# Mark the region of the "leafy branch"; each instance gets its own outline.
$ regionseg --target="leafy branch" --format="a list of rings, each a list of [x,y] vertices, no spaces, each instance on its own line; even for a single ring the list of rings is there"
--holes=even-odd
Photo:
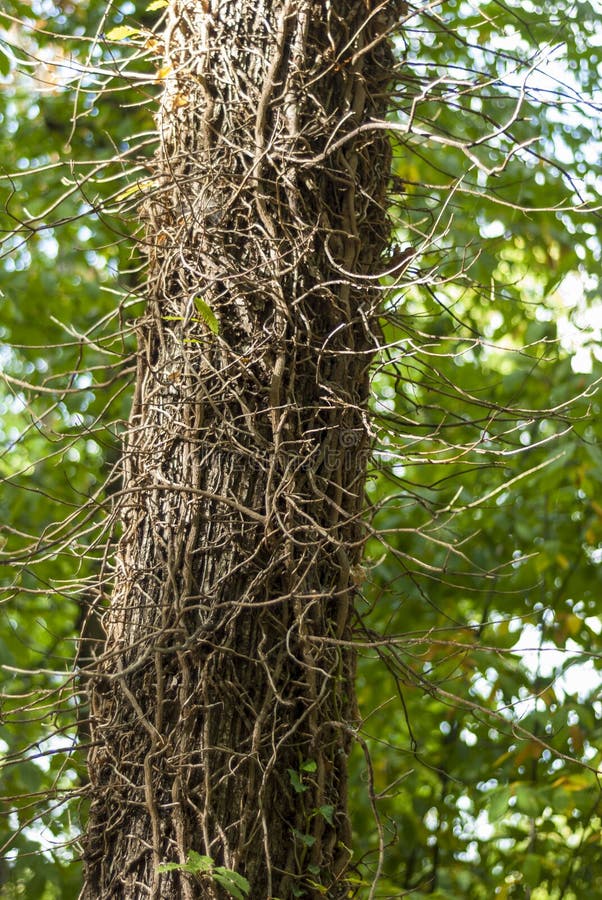
[[[222,866],[215,866],[214,861],[211,857],[202,855],[194,851],[188,851],[186,863],[176,863],[172,862],[161,864],[158,868],[159,872],[179,871],[202,877],[207,876],[211,878],[226,891],[235,900],[245,900],[250,891],[250,884],[245,877],[234,871]]]

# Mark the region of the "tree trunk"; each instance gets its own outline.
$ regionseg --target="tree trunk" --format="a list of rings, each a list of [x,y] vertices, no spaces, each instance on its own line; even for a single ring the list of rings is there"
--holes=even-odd
[[[351,835],[347,810],[347,760],[355,721],[353,653],[323,638],[350,638],[355,573],[364,539],[361,518],[368,441],[366,413],[380,262],[389,234],[384,200],[391,160],[386,134],[359,127],[384,115],[392,62],[386,36],[394,4],[356,0],[172,0],[163,39],[165,86],[158,119],[159,145],[144,211],[149,264],[147,312],[139,323],[139,370],[124,459],[124,490],[119,512],[122,529],[110,606],[105,616],[106,648],[91,690],[93,746],[89,758],[92,800],[85,843],[85,898],[226,898],[211,872],[199,875],[158,868],[166,862],[184,863],[192,850],[249,879],[251,899],[348,896]]]

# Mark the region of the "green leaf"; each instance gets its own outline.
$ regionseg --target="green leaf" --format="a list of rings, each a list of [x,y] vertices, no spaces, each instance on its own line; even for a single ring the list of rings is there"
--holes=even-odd
[[[313,888],[318,893],[323,895],[328,893],[328,888],[314,881],[308,880],[307,882],[309,886]]]
[[[507,785],[496,790],[492,791],[487,809],[488,819],[493,822],[503,817],[507,813],[509,800],[511,796],[511,790]]]
[[[187,865],[192,872],[197,873],[208,872],[213,868],[214,862],[212,858],[207,856],[201,855],[194,851],[189,851],[187,858]]]
[[[159,872],[173,871],[177,870],[194,874],[211,872],[214,862],[212,858],[207,856],[203,856],[194,851],[189,851],[187,858],[186,863],[177,863],[173,862],[162,864],[157,868]]]
[[[149,12],[157,10],[168,6],[168,0],[154,0],[146,7],[146,11]]]
[[[247,879],[238,873],[229,869],[222,867],[216,867],[212,874],[215,881],[229,893],[236,900],[243,900],[250,894],[250,885]]]
[[[526,855],[523,863],[522,870],[525,882],[531,887],[535,888],[539,886],[541,878],[541,860],[539,856],[532,853]]]
[[[5,77],[9,75],[11,70],[11,61],[9,56],[5,52],[1,46],[0,49],[0,75]]]
[[[534,818],[540,815],[542,806],[537,789],[529,785],[522,784],[517,787],[516,793],[517,801],[516,808],[521,812],[529,817]]]
[[[345,876],[345,882],[349,884],[362,886],[365,887],[370,887],[370,882],[367,881],[360,876],[353,873]]]
[[[308,786],[304,785],[301,780],[298,773],[294,770],[289,768],[287,771],[289,775],[290,780],[295,792],[299,794],[305,792],[308,788]]]
[[[184,869],[184,864],[181,864],[173,862],[168,863],[160,864],[157,869],[159,873],[163,873],[171,871],[180,870]]]
[[[319,812],[329,825],[334,826],[333,813],[334,815],[334,807],[331,805],[324,805],[319,807]]]
[[[219,322],[213,311],[207,303],[200,297],[196,297],[194,301],[195,306],[202,320],[208,327],[212,333],[216,335],[219,334]]]
[[[313,773],[317,771],[317,765],[316,760],[310,759],[302,763],[300,767],[301,771],[309,773]]]
[[[106,39],[113,41],[120,41],[140,34],[140,29],[131,26],[123,25],[111,29],[106,35]]]
[[[293,832],[296,838],[306,847],[311,848],[315,844],[316,838],[313,836],[308,834],[304,834],[298,831],[297,829],[293,829]]]

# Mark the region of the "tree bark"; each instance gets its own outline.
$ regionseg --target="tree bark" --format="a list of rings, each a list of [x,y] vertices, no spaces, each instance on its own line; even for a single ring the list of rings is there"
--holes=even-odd
[[[163,38],[165,87],[158,116],[159,145],[144,210],[148,259],[148,309],[139,324],[139,371],[124,456],[124,489],[118,512],[122,526],[112,596],[105,618],[106,648],[92,687],[91,807],[84,843],[85,881],[81,898],[226,898],[213,876],[158,870],[166,862],[184,863],[193,850],[248,878],[251,899],[348,896],[351,837],[347,806],[347,761],[355,720],[353,653],[325,639],[350,637],[357,564],[361,558],[363,489],[369,442],[366,413],[380,262],[390,235],[384,200],[391,164],[385,132],[361,127],[385,113],[392,58],[386,38],[394,3],[352,0],[171,0]]]

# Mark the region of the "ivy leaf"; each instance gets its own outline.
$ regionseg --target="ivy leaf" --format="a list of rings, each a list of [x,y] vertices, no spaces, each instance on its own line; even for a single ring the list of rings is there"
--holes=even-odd
[[[317,765],[316,760],[310,759],[302,763],[300,767],[301,771],[309,773],[313,773],[317,771]]]
[[[219,334],[219,322],[215,314],[208,304],[200,297],[196,297],[194,303],[197,311],[200,317],[214,335]]]
[[[161,864],[158,868],[158,872],[165,872],[177,870],[194,874],[206,873],[212,871],[214,862],[212,858],[207,856],[203,856],[194,851],[188,851],[186,863],[178,863],[172,862]]]
[[[238,873],[229,869],[222,867],[217,867],[212,871],[213,879],[231,895],[236,900],[244,900],[250,894],[250,885],[247,879]]]
[[[187,858],[187,865],[192,872],[197,873],[209,872],[212,869],[214,862],[212,858],[207,856],[201,855],[194,851],[189,851]]]
[[[307,785],[304,785],[301,780],[298,773],[294,770],[289,768],[287,771],[293,788],[297,794],[303,793],[308,789]]]
[[[318,811],[327,822],[329,825],[334,826],[333,813],[334,815],[334,807],[331,805],[324,805],[320,806]]]
[[[293,829],[293,832],[296,838],[306,847],[311,848],[315,844],[316,838],[313,836],[308,834],[304,834],[298,831],[297,829]]]
[[[184,868],[183,864],[172,862],[161,864],[158,867],[158,872],[163,873],[171,871],[180,870]]]
[[[324,895],[328,893],[328,888],[312,880],[308,880],[308,885],[312,887],[318,894]]]

